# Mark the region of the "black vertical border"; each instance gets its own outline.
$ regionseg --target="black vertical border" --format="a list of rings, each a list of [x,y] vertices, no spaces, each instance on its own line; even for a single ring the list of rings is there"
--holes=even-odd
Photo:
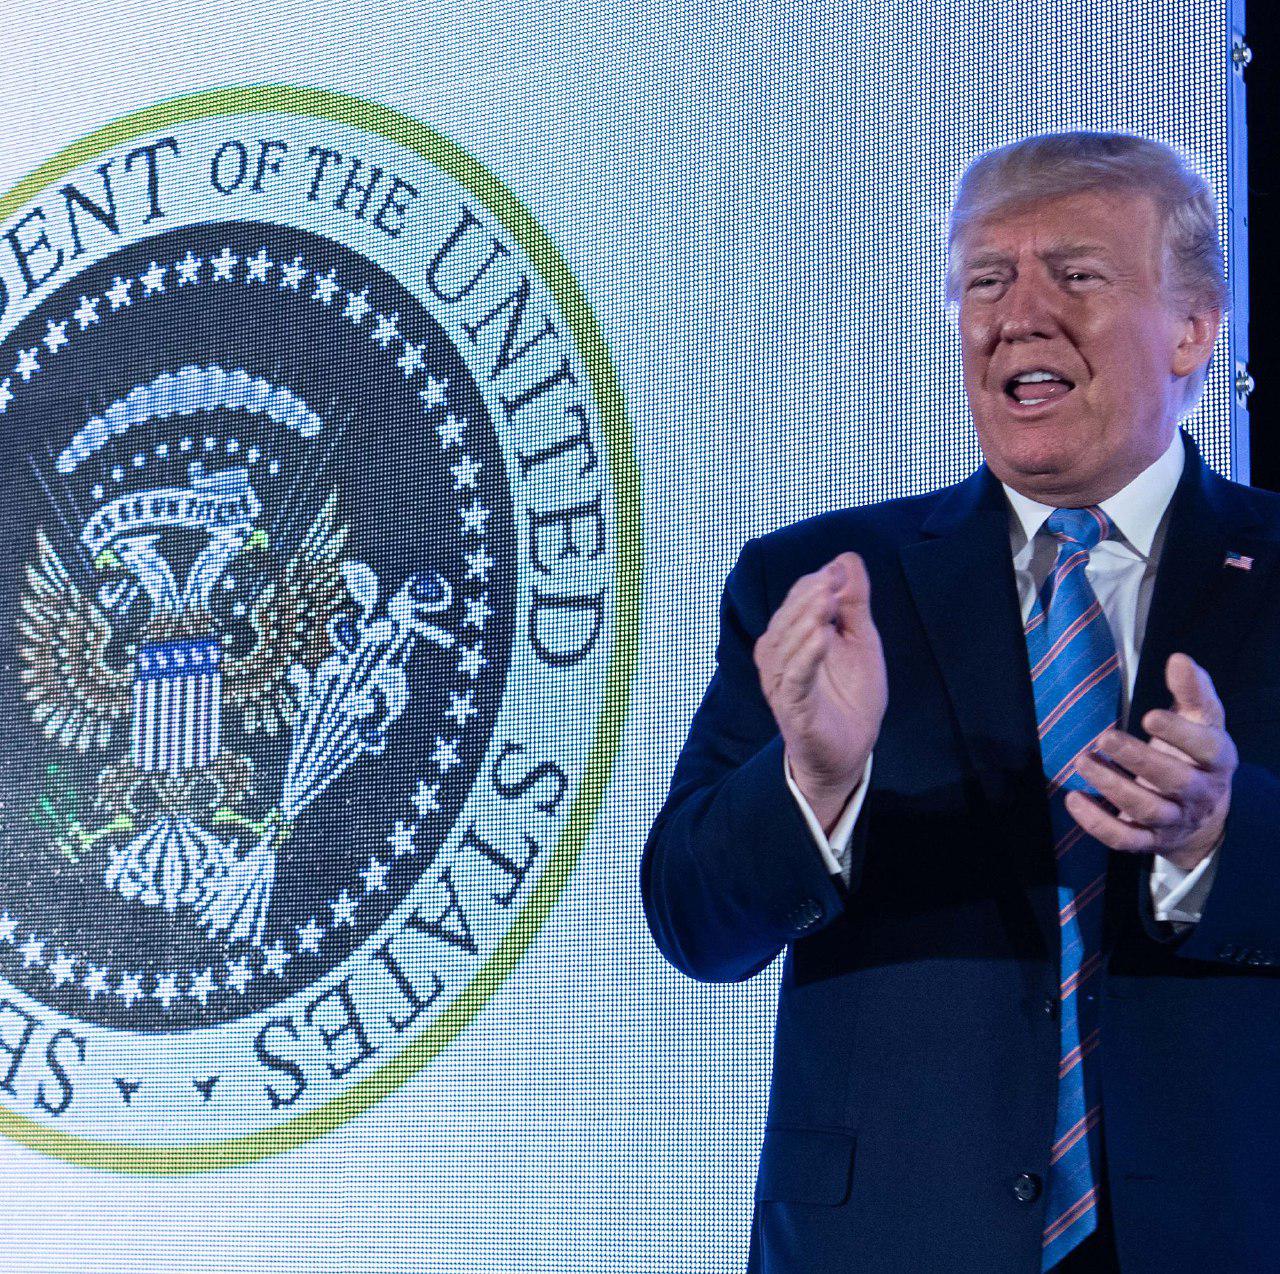
[[[1280,299],[1274,287],[1280,272],[1280,15],[1268,0],[1249,5],[1249,19],[1242,43],[1251,55],[1247,64],[1233,73],[1243,87],[1243,103],[1234,108],[1232,158],[1246,150],[1246,188],[1232,217],[1233,255],[1234,359],[1241,362],[1241,352],[1255,386],[1243,406],[1236,396],[1236,428],[1248,439],[1251,464],[1236,476],[1264,488],[1280,492],[1280,349]],[[1232,0],[1233,8],[1245,9],[1245,0]],[[1250,124],[1246,147],[1245,116]]]

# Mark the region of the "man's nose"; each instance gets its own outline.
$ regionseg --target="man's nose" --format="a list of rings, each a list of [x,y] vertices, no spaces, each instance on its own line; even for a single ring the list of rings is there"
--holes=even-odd
[[[1027,274],[1019,274],[1011,283],[999,301],[997,326],[1000,339],[1015,341],[1052,337],[1059,331],[1055,293],[1048,282]]]

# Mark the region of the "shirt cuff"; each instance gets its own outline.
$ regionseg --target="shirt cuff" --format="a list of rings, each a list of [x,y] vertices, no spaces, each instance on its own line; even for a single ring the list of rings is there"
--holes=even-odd
[[[784,774],[787,785],[795,800],[830,873],[847,877],[847,853],[853,830],[868,789],[873,753],[868,756],[861,779],[848,801],[829,837],[825,832],[795,781],[788,758],[784,751]]]
[[[1214,879],[1218,855],[1216,850],[1188,871],[1157,855],[1154,859],[1151,874],[1151,893],[1156,920],[1195,925],[1200,920],[1204,904]]]

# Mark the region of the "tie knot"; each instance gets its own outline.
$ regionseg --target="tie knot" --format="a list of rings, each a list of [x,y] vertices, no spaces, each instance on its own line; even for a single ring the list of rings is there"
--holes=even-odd
[[[1109,517],[1096,505],[1082,508],[1064,508],[1055,510],[1045,521],[1045,528],[1060,540],[1079,545],[1089,551],[1101,541],[1114,535],[1115,527]]]

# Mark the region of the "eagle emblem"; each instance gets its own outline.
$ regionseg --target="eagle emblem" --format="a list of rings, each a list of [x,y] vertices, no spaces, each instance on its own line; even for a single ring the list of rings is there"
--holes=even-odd
[[[171,912],[188,907],[210,936],[262,945],[279,848],[308,804],[362,757],[381,752],[410,695],[405,666],[416,643],[425,639],[447,649],[455,639],[430,619],[452,605],[452,589],[440,573],[413,574],[380,606],[378,578],[369,566],[345,555],[350,530],[338,515],[338,491],[329,491],[288,560],[276,564],[246,467],[209,472],[194,460],[187,466],[188,484],[128,492],[99,505],[80,530],[75,550],[91,566],[98,588],[80,587],[44,527],[38,527],[21,597],[18,650],[25,699],[45,736],[75,753],[104,755],[87,812],[46,797],[45,821],[59,849],[74,860],[92,852],[103,855],[103,884],[126,899]],[[253,599],[230,635],[215,595],[234,562],[260,576]],[[269,780],[239,745],[256,734],[273,743],[283,763]]]

